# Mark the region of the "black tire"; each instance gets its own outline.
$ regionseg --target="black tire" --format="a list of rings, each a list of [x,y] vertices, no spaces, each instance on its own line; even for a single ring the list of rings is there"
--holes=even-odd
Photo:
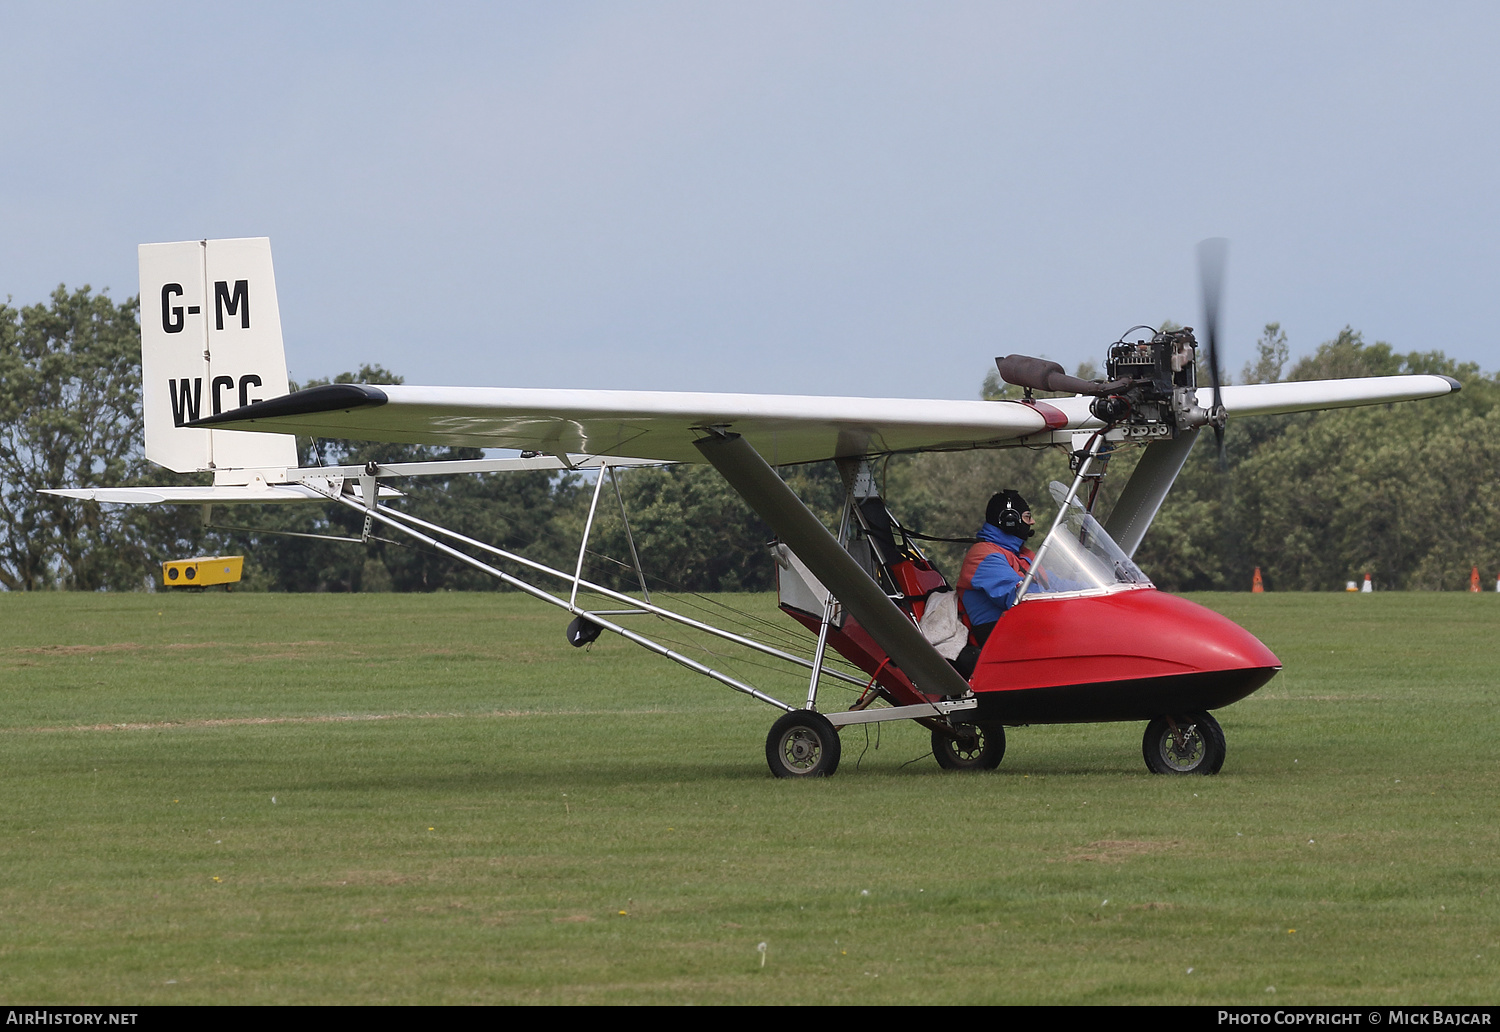
[[[796,710],[783,715],[771,728],[766,741],[766,758],[771,771],[777,778],[807,778],[832,776],[837,769],[841,754],[841,744],[837,731],[825,717],[811,710]]]
[[[1184,774],[1211,775],[1219,773],[1225,758],[1226,748],[1224,733],[1216,720],[1206,713],[1180,715],[1174,719],[1185,740],[1181,747],[1166,718],[1160,716],[1148,723],[1143,740],[1143,755],[1148,769],[1155,774]]]
[[[967,734],[972,734],[973,738],[965,743],[934,729],[931,737],[933,753],[940,767],[949,770],[993,770],[999,766],[1003,758],[1006,746],[1004,728],[1000,725],[980,725],[957,723],[954,727]]]

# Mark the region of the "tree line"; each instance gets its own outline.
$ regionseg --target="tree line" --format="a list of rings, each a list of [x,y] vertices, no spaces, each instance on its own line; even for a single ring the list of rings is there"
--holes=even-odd
[[[1403,353],[1348,329],[1293,364],[1285,332],[1270,323],[1237,380],[1247,383],[1420,372],[1450,375],[1464,384],[1462,393],[1434,401],[1230,421],[1223,467],[1210,434],[1198,445],[1135,558],[1158,585],[1169,590],[1247,590],[1258,566],[1269,590],[1337,590],[1368,571],[1381,589],[1462,590],[1474,565],[1488,578],[1500,570],[1500,447],[1488,432],[1500,399],[1498,378],[1436,351]],[[244,591],[414,591],[495,589],[498,582],[450,558],[385,532],[359,544],[362,516],[346,507],[311,505],[213,507],[134,507],[79,503],[36,493],[42,488],[209,482],[207,475],[176,475],[149,464],[142,454],[138,301],[59,287],[46,304],[0,307],[0,583],[5,590],[144,590],[158,583],[161,560],[211,554],[245,554]],[[760,591],[774,585],[774,569],[764,545],[771,533],[709,466],[620,470],[617,483],[651,588],[699,591]],[[594,485],[575,473],[528,472],[415,478],[394,483],[405,497],[398,505],[428,520],[562,569],[572,570]],[[903,525],[936,537],[972,536],[989,495],[1003,486],[1019,489],[1044,516],[1052,507],[1046,484],[1069,477],[1064,449],[1016,449],[892,456],[877,463],[887,499]],[[480,457],[478,450],[298,439],[301,463],[341,465]],[[624,589],[637,584],[613,486],[605,485],[587,564],[589,577]],[[836,520],[843,486],[831,462],[783,469],[797,493],[831,524]],[[1107,513],[1140,453],[1129,448],[1114,456],[1096,511]],[[334,377],[334,382],[402,382],[393,371],[368,365]],[[958,543],[933,543],[932,558],[954,577],[965,547]],[[1015,392],[991,372],[982,385],[983,398],[1012,397]]]

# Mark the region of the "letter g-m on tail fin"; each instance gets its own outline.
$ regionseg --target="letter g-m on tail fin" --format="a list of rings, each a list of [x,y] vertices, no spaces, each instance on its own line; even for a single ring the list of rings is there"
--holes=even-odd
[[[144,423],[147,459],[178,472],[215,470],[215,483],[246,483],[256,472],[278,481],[282,470],[297,465],[295,440],[291,435],[199,429],[184,425],[206,415],[205,400],[213,413],[288,393],[288,381],[269,240],[264,238],[143,244],[139,250],[141,297],[160,299],[160,318],[141,319]]]

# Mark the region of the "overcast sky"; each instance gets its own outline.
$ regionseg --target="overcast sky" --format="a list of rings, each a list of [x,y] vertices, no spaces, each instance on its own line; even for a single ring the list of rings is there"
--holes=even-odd
[[[1226,364],[1237,371],[1266,321],[1281,321],[1299,355],[1350,325],[1403,351],[1438,349],[1490,371],[1500,366],[1493,316],[1500,227],[1500,4],[1458,3],[694,3],[272,4],[20,3],[1,3],[0,296],[34,304],[61,283],[137,293],[136,244],[207,237],[270,236],[292,376],[307,379],[378,361],[416,383],[972,397],[996,354],[1042,353],[1069,366],[1095,359],[1132,323],[1197,322],[1194,245],[1205,236],[1230,237]]]

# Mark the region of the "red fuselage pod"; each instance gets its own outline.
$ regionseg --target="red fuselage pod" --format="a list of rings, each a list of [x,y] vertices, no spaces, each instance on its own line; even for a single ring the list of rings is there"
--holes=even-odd
[[[1229,705],[1259,689],[1280,669],[1279,659],[1254,636],[1223,616],[1187,600],[1144,586],[1098,594],[1054,597],[1036,595],[1006,612],[988,639],[970,683],[981,703],[976,715],[982,720],[1014,724],[1150,720],[1159,716],[1201,712]]]

